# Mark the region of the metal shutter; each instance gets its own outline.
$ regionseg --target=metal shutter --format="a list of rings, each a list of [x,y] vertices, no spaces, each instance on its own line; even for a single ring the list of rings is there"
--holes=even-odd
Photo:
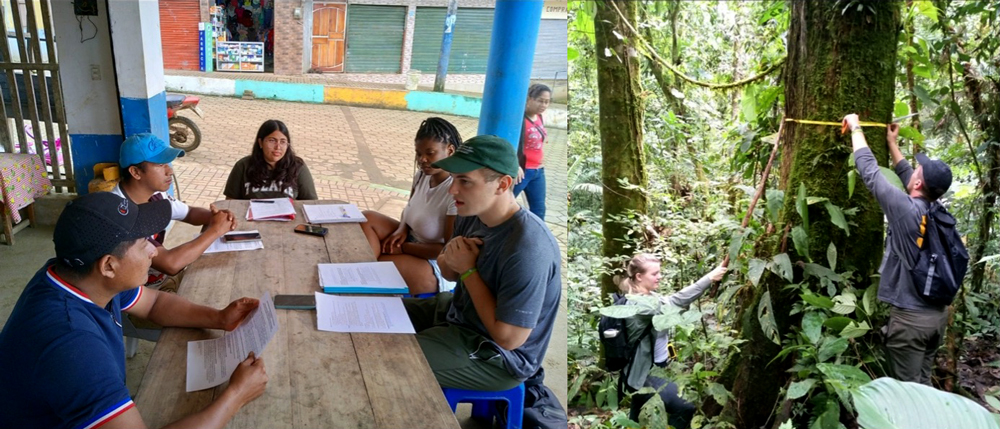
[[[181,70],[200,70],[199,54],[199,34],[198,25],[200,17],[200,7],[199,0],[170,0],[159,2],[160,24],[160,31],[164,69]]]
[[[556,79],[558,73],[558,78],[566,79],[568,67],[567,60],[567,20],[541,20],[531,74],[532,79]]]
[[[490,44],[494,13],[494,9],[458,8],[449,61],[448,74],[485,74]],[[430,7],[418,7],[416,13],[411,68],[432,74],[436,72],[443,36],[446,8]],[[566,45],[564,40],[563,51]]]
[[[381,6],[350,4],[347,13],[347,25],[345,63],[345,71],[349,73],[397,73],[401,71],[402,50],[405,26],[406,6]]]

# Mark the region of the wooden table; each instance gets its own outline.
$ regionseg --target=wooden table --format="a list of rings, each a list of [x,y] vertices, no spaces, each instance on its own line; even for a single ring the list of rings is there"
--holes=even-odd
[[[13,245],[13,234],[26,226],[34,224],[34,199],[48,193],[52,186],[40,157],[36,155],[25,154],[0,153],[0,204],[0,222],[3,226],[1,231],[6,238],[5,243]],[[27,208],[29,223],[16,226],[22,220],[19,210]]]
[[[352,334],[317,331],[316,311],[278,310],[279,330],[266,348],[263,355],[269,380],[265,393],[239,411],[228,425],[232,428],[460,428],[458,422],[445,399],[413,334]],[[290,222],[248,222],[244,220],[248,201],[217,201],[217,207],[231,209],[239,220],[237,230],[260,230],[265,249],[204,255],[187,269],[177,293],[194,302],[220,308],[242,296],[258,298],[266,291],[275,294],[311,294],[319,290],[317,263],[374,261],[370,247],[358,224],[331,224],[326,238],[293,233],[294,226],[303,222],[301,202],[296,202],[297,220]],[[159,427],[204,408],[225,386],[189,393],[185,393],[187,342],[218,337],[223,331],[194,329],[169,328],[164,330],[154,350],[135,400],[148,427]]]

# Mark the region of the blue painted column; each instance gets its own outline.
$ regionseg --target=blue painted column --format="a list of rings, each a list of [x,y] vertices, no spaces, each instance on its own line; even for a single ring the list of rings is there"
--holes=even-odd
[[[479,135],[492,134],[508,140],[516,149],[526,102],[530,76],[543,5],[543,0],[497,0],[495,8],[494,19],[479,126],[478,131]]]
[[[453,31],[457,17],[457,0],[449,0],[444,27],[444,31],[434,87],[434,92],[442,92],[444,91],[451,48],[453,36]]]
[[[123,128],[125,137],[144,132],[151,132],[165,141],[169,141],[167,121],[162,53],[159,23],[159,8],[157,0],[133,0],[129,1],[108,1],[108,13],[111,29],[113,52]]]

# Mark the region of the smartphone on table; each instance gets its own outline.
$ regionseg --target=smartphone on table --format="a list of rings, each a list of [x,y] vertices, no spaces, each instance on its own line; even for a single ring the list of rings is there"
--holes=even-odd
[[[300,224],[295,227],[294,232],[299,233],[308,234],[322,237],[328,233],[328,229],[323,227],[319,225],[305,224]]]
[[[316,309],[315,296],[313,295],[283,295],[279,294],[274,297],[274,304],[276,309],[308,310]]]
[[[259,232],[234,232],[223,235],[223,240],[226,242],[253,241],[263,240]]]

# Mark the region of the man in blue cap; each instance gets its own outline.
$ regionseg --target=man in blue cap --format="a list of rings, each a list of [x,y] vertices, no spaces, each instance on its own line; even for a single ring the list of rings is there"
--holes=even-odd
[[[922,153],[915,156],[919,164],[915,170],[904,157],[897,144],[899,124],[890,124],[887,133],[888,148],[895,172],[906,186],[906,193],[891,184],[882,176],[876,159],[868,145],[856,114],[848,114],[843,121],[851,130],[853,149],[857,171],[882,208],[888,223],[888,229],[878,290],[878,299],[891,305],[886,344],[890,373],[897,379],[930,385],[930,375],[935,354],[944,336],[948,314],[946,306],[930,304],[918,296],[909,268],[916,264],[920,248],[915,238],[921,236],[921,218],[930,210],[930,205],[946,193],[952,182],[952,174],[949,166],[940,160],[932,160]]]
[[[498,136],[477,136],[463,143],[453,155],[432,165],[452,173],[453,181],[449,191],[455,200],[458,213],[452,237],[437,259],[444,278],[458,282],[453,294],[441,293],[432,299],[406,299],[404,304],[417,332],[417,340],[441,386],[477,390],[506,390],[539,373],[558,311],[561,291],[560,252],[557,242],[542,220],[518,204],[513,195],[514,182],[519,166],[513,145]]]
[[[131,136],[124,141],[120,150],[121,182],[111,191],[138,204],[162,200],[170,201],[172,220],[178,220],[194,225],[202,226],[207,225],[205,232],[198,237],[172,249],[164,249],[165,230],[157,232],[149,238],[158,251],[152,263],[146,285],[166,291],[176,291],[178,280],[174,277],[196,259],[218,238],[234,229],[236,224],[233,214],[227,210],[217,210],[213,205],[208,209],[193,207],[176,200],[166,193],[172,183],[173,170],[169,164],[179,157],[184,156],[184,151],[170,147],[167,143],[150,133],[142,133]]]
[[[233,330],[260,304],[255,298],[240,298],[220,310],[194,304],[181,297],[141,286],[157,250],[146,237],[163,229],[171,219],[169,202],[159,201],[140,205],[110,193],[100,192],[82,196],[68,203],[56,224],[53,239],[56,257],[46,262],[24,289],[0,335],[0,426],[23,428],[137,428],[145,426],[126,386],[126,372],[120,312],[148,319],[162,325]],[[208,407],[175,423],[175,427],[224,427],[237,411],[264,392],[267,381],[263,360],[250,354],[235,370],[228,385]]]

